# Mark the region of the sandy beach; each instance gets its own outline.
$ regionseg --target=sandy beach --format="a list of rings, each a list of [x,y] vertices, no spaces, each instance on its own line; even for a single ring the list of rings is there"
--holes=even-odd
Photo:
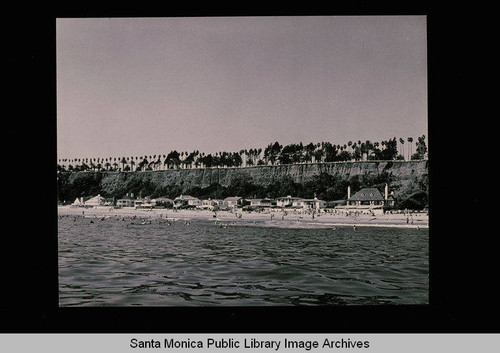
[[[339,226],[420,228],[428,228],[428,213],[395,214],[387,213],[382,215],[360,214],[352,214],[348,215],[338,212],[321,211],[313,216],[307,212],[295,210],[288,210],[284,213],[281,209],[269,210],[258,212],[254,211],[250,212],[238,210],[234,212],[228,211],[191,210],[153,209],[116,208],[103,206],[88,208],[65,206],[58,206],[58,216],[74,216],[95,218],[112,217],[132,217],[146,219],[195,220],[193,219],[226,222],[233,224],[251,225],[255,224],[268,226],[293,228],[316,227],[334,227]]]

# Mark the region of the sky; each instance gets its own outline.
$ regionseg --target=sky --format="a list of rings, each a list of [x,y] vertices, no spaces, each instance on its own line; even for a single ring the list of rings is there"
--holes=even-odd
[[[382,141],[391,138],[427,136],[427,49],[425,16],[287,16],[281,17],[183,17],[161,18],[60,18],[56,20],[57,145],[58,158],[93,158],[167,154],[171,151],[230,152],[253,148],[264,148],[270,143],[277,141],[284,146],[291,143],[327,142],[344,145],[349,141]]]

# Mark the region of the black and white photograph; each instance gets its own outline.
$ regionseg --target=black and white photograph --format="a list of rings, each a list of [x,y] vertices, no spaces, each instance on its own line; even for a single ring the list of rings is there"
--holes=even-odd
[[[429,304],[429,165],[428,103],[427,18],[423,15],[322,16],[91,17],[55,19],[57,176],[57,227],[58,307],[386,307]]]

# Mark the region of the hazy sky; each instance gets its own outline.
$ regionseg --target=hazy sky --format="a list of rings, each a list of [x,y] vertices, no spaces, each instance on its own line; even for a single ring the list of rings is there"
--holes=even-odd
[[[282,144],[329,141],[334,144],[344,144],[350,141],[380,141],[395,137],[417,137],[427,133],[427,52],[425,16],[298,17],[104,18],[57,19],[57,138],[58,158],[114,157],[166,154],[172,150],[185,151],[199,150],[208,153],[264,147],[277,140]]]

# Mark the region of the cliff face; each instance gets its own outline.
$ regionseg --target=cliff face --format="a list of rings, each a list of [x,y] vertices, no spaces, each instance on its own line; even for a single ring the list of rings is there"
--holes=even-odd
[[[286,176],[291,177],[295,183],[303,183],[312,180],[314,176],[325,173],[347,179],[357,175],[377,175],[383,172],[391,174],[395,181],[392,187],[398,189],[404,188],[417,178],[428,174],[428,160],[422,160],[418,161],[377,161],[321,163],[269,166],[260,166],[241,168],[208,168],[186,169],[176,169],[157,171],[129,172],[101,172],[101,178],[99,184],[102,190],[111,194],[116,190],[125,189],[135,182],[148,182],[161,187],[178,186],[185,190],[191,187],[206,187],[212,184],[217,183],[223,186],[227,186],[237,178],[250,178],[254,184],[265,186]],[[70,183],[79,178],[79,174],[88,172],[80,172],[71,174]]]

